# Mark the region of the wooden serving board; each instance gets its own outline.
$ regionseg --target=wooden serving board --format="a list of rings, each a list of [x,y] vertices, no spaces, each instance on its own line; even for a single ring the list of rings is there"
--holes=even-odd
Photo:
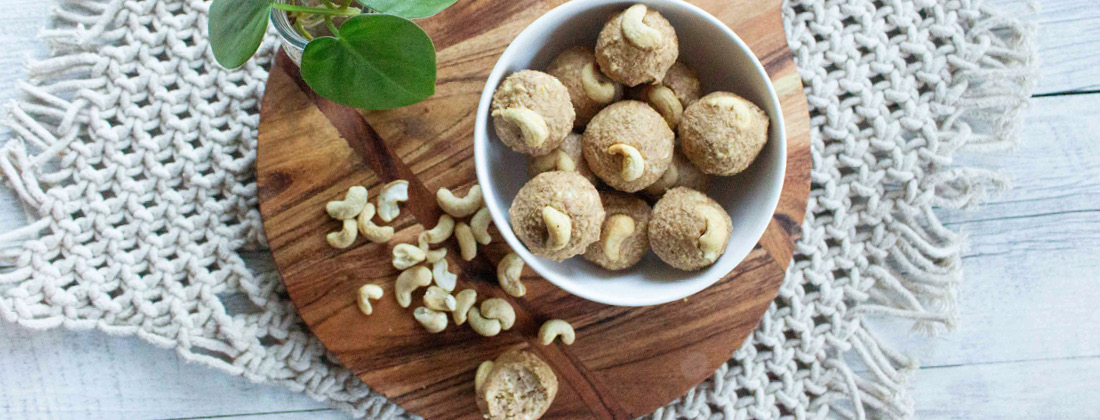
[[[476,288],[480,300],[491,296],[507,298],[517,311],[516,327],[493,338],[480,337],[468,327],[451,325],[441,334],[428,334],[393,298],[393,281],[399,272],[391,266],[391,248],[398,243],[415,243],[416,234],[434,225],[440,214],[433,195],[440,186],[465,191],[475,180],[472,139],[478,99],[492,66],[512,39],[533,20],[562,2],[558,0],[463,0],[443,13],[420,22],[438,48],[438,84],[436,94],[420,104],[392,111],[363,113],[327,101],[308,90],[290,59],[280,52],[271,72],[263,102],[257,156],[260,208],[270,246],[288,292],[306,323],[332,353],[372,388],[416,414],[432,419],[481,419],[474,401],[473,378],[478,364],[512,348],[526,348],[548,361],[560,377],[560,393],[544,419],[627,419],[643,415],[679,397],[710,376],[741,345],[774,298],[788,266],[806,209],[811,161],[807,104],[782,28],[779,0],[693,1],[728,24],[750,45],[766,68],[780,96],[788,135],[788,163],[782,197],[771,224],[758,245],[734,271],[711,287],[682,301],[642,308],[613,307],[586,301],[564,292],[526,269],[523,278],[529,292],[524,298],[508,298],[495,283],[495,265],[510,249],[498,235],[472,262],[462,262],[452,241],[448,241],[450,269],[459,274],[459,288]],[[389,244],[372,244],[361,238],[347,250],[330,249],[323,236],[339,226],[324,213],[325,202],[342,197],[349,186],[364,185],[374,194],[379,186],[396,178],[410,181],[410,199],[393,225],[398,231]],[[577,339],[573,346],[537,344],[536,333],[543,320],[562,317],[576,327]],[[370,318],[357,311],[356,290],[365,283],[379,283],[386,291]]]

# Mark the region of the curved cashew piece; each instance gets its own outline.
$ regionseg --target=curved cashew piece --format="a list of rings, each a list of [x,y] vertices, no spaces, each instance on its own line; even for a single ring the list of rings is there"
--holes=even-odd
[[[423,298],[424,306],[432,310],[448,312],[453,311],[455,308],[457,303],[454,297],[446,290],[437,286],[429,286]]]
[[[474,237],[479,244],[486,245],[490,244],[492,240],[491,236],[488,231],[488,227],[492,221],[487,207],[482,207],[471,219],[469,224]]]
[[[394,228],[390,226],[379,226],[373,223],[372,219],[376,213],[376,209],[373,203],[367,203],[359,214],[357,219],[358,229],[361,234],[369,240],[375,243],[383,243],[389,241],[394,234]]]
[[[435,283],[440,288],[448,292],[454,291],[457,281],[457,275],[449,272],[449,264],[446,259],[439,259],[433,263],[432,270]]]
[[[546,246],[551,250],[559,250],[565,247],[568,243],[571,237],[571,218],[567,215],[549,206],[542,208],[542,216],[548,232],[547,242]]]
[[[482,302],[480,309],[480,315],[487,319],[494,319],[500,321],[502,330],[508,330],[514,325],[515,319],[515,312],[511,305],[505,300],[498,298],[491,298]]]
[[[632,146],[621,143],[616,143],[607,148],[607,153],[622,155],[622,167],[620,175],[624,181],[633,181],[637,179],[644,173],[645,165],[645,161],[639,150]]]
[[[634,219],[628,215],[620,214],[615,214],[608,218],[601,232],[601,242],[604,253],[610,261],[617,261],[620,257],[620,251],[623,241],[634,233],[636,228]]]
[[[430,250],[426,252],[425,262],[430,264],[434,264],[439,261],[444,260],[447,254],[447,248],[441,248],[434,250]]]
[[[518,107],[504,109],[498,113],[505,121],[515,125],[520,129],[522,138],[525,144],[531,147],[538,147],[549,138],[549,128],[544,118],[534,111],[527,108]]]
[[[382,221],[390,222],[396,218],[400,213],[399,202],[407,201],[409,197],[408,192],[408,181],[402,180],[398,180],[389,183],[383,186],[379,195],[377,209],[379,217]]]
[[[502,325],[500,321],[496,319],[488,319],[482,316],[478,308],[476,307],[471,307],[467,313],[467,318],[470,325],[473,330],[480,335],[488,337],[498,335],[502,328]]]
[[[357,221],[354,218],[342,220],[342,226],[341,230],[328,233],[326,236],[326,240],[329,245],[335,248],[342,249],[349,247],[355,240],[357,236]]]
[[[395,246],[392,251],[393,257],[392,265],[399,270],[405,270],[425,260],[426,256],[426,252],[417,246],[402,243]]]
[[[706,103],[715,107],[725,108],[732,112],[738,124],[744,124],[748,123],[749,114],[753,111],[745,105],[744,101],[736,97],[730,96],[714,96],[707,99]]]
[[[467,313],[473,307],[476,302],[477,294],[475,290],[471,289],[465,289],[455,295],[456,303],[456,308],[451,312],[456,325],[463,325],[467,320]]]
[[[431,271],[427,268],[423,266],[419,266],[404,271],[396,278],[394,294],[399,305],[403,308],[407,308],[412,303],[412,292],[421,287],[425,287],[430,285],[432,280]]]
[[[435,227],[421,234],[426,238],[428,244],[438,244],[449,238],[452,234],[455,223],[454,219],[450,214],[445,214],[440,216]]]
[[[637,4],[627,9],[621,16],[620,21],[620,26],[623,36],[632,44],[644,50],[650,50],[654,49],[659,45],[661,38],[661,33],[657,30],[645,24],[643,20],[647,13],[646,5]]]
[[[494,361],[483,361],[479,366],[476,371],[474,383],[475,387],[475,392],[480,393],[480,390],[488,376],[491,372],[494,365]]]
[[[533,158],[532,166],[540,173],[554,170],[558,170],[571,172],[576,171],[576,165],[573,159],[566,153],[560,149],[557,149],[545,155],[537,156]]]
[[[558,319],[554,319],[546,322],[540,327],[539,334],[540,341],[542,345],[550,345],[556,338],[560,336],[563,343],[570,346],[575,340],[575,332],[572,326],[566,321]]]
[[[466,261],[470,261],[477,255],[477,243],[470,227],[465,222],[458,222],[455,228],[454,234],[458,242],[462,259]]]
[[[524,265],[524,262],[516,253],[512,252],[503,257],[499,262],[497,266],[497,275],[498,281],[502,289],[509,295],[515,297],[520,297],[524,296],[526,292],[525,287],[521,281],[521,276]]]
[[[670,127],[675,129],[681,119],[684,109],[683,105],[671,88],[663,85],[659,85],[648,90],[647,98],[647,102],[653,106],[664,118]]]
[[[712,207],[704,206],[699,208],[698,213],[704,220],[706,225],[706,229],[699,239],[699,248],[703,253],[704,258],[708,261],[714,262],[721,253],[723,242],[729,237],[730,233],[725,227],[724,218],[720,212]]]
[[[355,218],[363,209],[368,200],[368,193],[367,189],[361,186],[351,186],[348,190],[343,201],[331,201],[326,204],[326,212],[333,218],[339,220],[343,220]]]
[[[469,216],[475,213],[483,205],[483,201],[481,187],[475,183],[463,198],[456,197],[453,192],[446,188],[440,188],[436,194],[437,201],[440,207],[448,214],[456,218],[461,218]]]
[[[417,307],[413,313],[414,318],[427,330],[431,333],[437,333],[442,331],[446,328],[448,321],[446,314],[443,312],[424,307]]]
[[[358,291],[358,296],[357,305],[361,312],[366,315],[372,315],[373,309],[370,300],[379,300],[384,294],[383,290],[380,286],[373,284],[364,284]]]
[[[588,97],[600,104],[606,104],[611,102],[614,98],[616,91],[614,83],[600,73],[596,68],[595,63],[588,63],[582,68],[581,75],[581,84],[583,89]]]

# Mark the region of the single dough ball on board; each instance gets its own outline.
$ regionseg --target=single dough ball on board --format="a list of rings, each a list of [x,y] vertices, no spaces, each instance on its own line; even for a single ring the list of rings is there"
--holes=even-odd
[[[577,46],[567,50],[554,59],[547,69],[547,73],[559,79],[568,90],[576,116],[573,127],[583,127],[600,110],[605,106],[621,99],[623,92],[622,85],[612,80],[600,72],[594,53],[589,47]]]
[[[652,249],[663,261],[676,268],[688,271],[698,270],[710,265],[725,252],[732,230],[732,222],[727,212],[716,202],[702,193],[685,187],[678,187],[670,190],[655,204],[648,227],[649,237]]]
[[[748,168],[760,153],[768,139],[769,118],[761,108],[749,101],[729,92],[714,92],[703,97],[688,107],[685,111],[679,127],[679,136],[682,149],[686,157],[705,173],[725,176],[734,175]]]
[[[710,177],[692,164],[681,152],[675,151],[672,162],[669,167],[659,179],[644,190],[645,195],[653,199],[659,199],[670,189],[676,187],[686,187],[703,192],[707,191],[709,186]]]
[[[575,172],[553,171],[540,174],[528,181],[519,191],[513,201],[509,211],[513,231],[534,255],[558,261],[583,253],[589,245],[599,239],[601,225],[605,217],[599,194],[591,182]]]
[[[495,91],[490,109],[496,134],[508,146],[516,152],[532,155],[542,155],[559,146],[572,129],[575,113],[566,87],[556,78],[546,73],[530,70],[522,70],[508,76]]]
[[[520,350],[513,350],[499,356],[493,362],[480,387],[476,389],[476,403],[487,420],[534,420],[542,416],[554,401],[558,388],[558,379],[551,367],[536,355]]]
[[[624,192],[634,192],[644,189],[660,178],[671,162],[674,148],[674,134],[660,114],[644,103],[637,101],[621,101],[605,108],[595,116],[586,128],[582,139],[585,159],[590,169],[609,186]]]
[[[594,184],[597,179],[584,160],[582,146],[582,136],[577,133],[570,133],[559,147],[544,155],[538,156],[527,156],[528,177],[533,177],[541,173],[556,170],[577,172]]]
[[[696,72],[681,62],[677,62],[669,69],[661,83],[647,84],[630,89],[627,94],[628,98],[646,102],[663,116],[674,131],[681,120],[684,109],[697,100],[701,94],[701,85]]]
[[[601,199],[606,215],[601,231],[600,240],[590,245],[584,255],[585,259],[609,270],[622,270],[636,265],[644,256],[649,249],[648,226],[651,208],[644,200],[621,192],[608,191],[601,193]]]
[[[613,79],[629,86],[661,81],[678,56],[678,40],[674,28],[661,14],[642,5],[637,4],[611,17],[599,33],[595,51],[597,60],[602,71]]]

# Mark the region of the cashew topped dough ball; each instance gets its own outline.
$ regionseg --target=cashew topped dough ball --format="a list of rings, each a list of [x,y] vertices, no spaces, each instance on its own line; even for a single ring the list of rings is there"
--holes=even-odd
[[[542,155],[558,147],[572,129],[575,113],[566,87],[556,78],[546,73],[530,70],[522,70],[508,76],[495,91],[490,109],[496,133],[501,140],[514,151],[530,155]]]
[[[644,256],[649,249],[648,226],[651,208],[644,200],[621,192],[608,191],[601,193],[601,199],[606,215],[601,231],[600,240],[590,245],[584,255],[585,259],[609,270],[622,270],[636,265]]]
[[[599,194],[591,182],[575,172],[553,171],[542,173],[529,180],[518,192],[511,205],[509,212],[512,228],[516,235],[533,254],[553,260],[560,261],[585,252],[588,246],[599,239],[601,225],[605,217]]]
[[[655,204],[648,227],[649,238],[652,249],[661,260],[678,269],[689,271],[699,270],[714,263],[726,250],[732,230],[732,222],[727,212],[716,202],[702,193],[685,187],[677,187],[670,190]]]
[[[659,179],[644,190],[645,195],[653,199],[659,199],[670,189],[677,187],[687,187],[699,191],[707,191],[710,181],[709,176],[696,167],[680,152],[675,151],[672,162],[669,167]]]
[[[570,133],[559,147],[544,155],[538,156],[528,156],[527,160],[528,176],[533,177],[541,173],[555,170],[576,172],[595,184],[596,178],[584,160],[582,146],[581,134],[576,133]]]
[[[688,107],[685,111],[679,126],[679,136],[682,149],[686,157],[706,174],[727,176],[737,174],[749,167],[759,154],[767,141],[770,120],[761,108],[747,100],[729,92],[714,92],[703,97]]]
[[[659,83],[641,85],[630,90],[627,95],[630,98],[646,102],[663,116],[674,131],[681,120],[684,109],[699,98],[701,94],[701,85],[696,72],[681,62],[676,62],[668,71],[663,80]]]
[[[661,81],[678,56],[678,40],[674,28],[661,14],[640,4],[636,4],[610,18],[599,33],[595,50],[596,58],[601,70],[611,78],[628,86],[635,86],[645,83]]]
[[[540,418],[552,404],[558,389],[558,379],[552,368],[543,360],[530,352],[519,350],[512,350],[501,355],[491,362],[486,362],[478,371],[478,377],[475,381],[476,402],[486,420],[534,420]]]
[[[567,89],[576,115],[574,122],[574,127],[583,127],[600,110],[605,106],[621,99],[623,93],[622,85],[612,80],[600,72],[593,51],[589,48],[577,46],[567,50],[556,57],[547,69],[547,73],[559,79]]]
[[[610,187],[625,192],[634,192],[644,189],[659,179],[671,163],[674,147],[674,133],[659,114],[643,102],[627,100],[610,105],[598,113],[587,126],[582,139],[585,160],[591,170]]]

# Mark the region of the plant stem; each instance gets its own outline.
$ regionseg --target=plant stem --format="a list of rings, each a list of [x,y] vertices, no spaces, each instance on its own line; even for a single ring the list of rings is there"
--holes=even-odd
[[[338,29],[335,25],[332,20],[330,16],[325,16],[324,19],[334,37],[339,37],[339,33]]]
[[[329,0],[320,0],[327,8],[331,9],[335,9],[337,7]]]
[[[338,9],[332,9],[312,7],[301,6],[277,2],[270,4],[273,8],[289,12],[296,12],[307,13],[325,16],[351,17],[356,16],[362,13],[362,11],[356,8]]]
[[[347,9],[350,5],[352,0],[344,0],[343,4],[341,5],[340,9]]]
[[[313,40],[313,36],[307,32],[302,23],[302,19],[296,19],[294,25],[295,29],[308,41]]]

